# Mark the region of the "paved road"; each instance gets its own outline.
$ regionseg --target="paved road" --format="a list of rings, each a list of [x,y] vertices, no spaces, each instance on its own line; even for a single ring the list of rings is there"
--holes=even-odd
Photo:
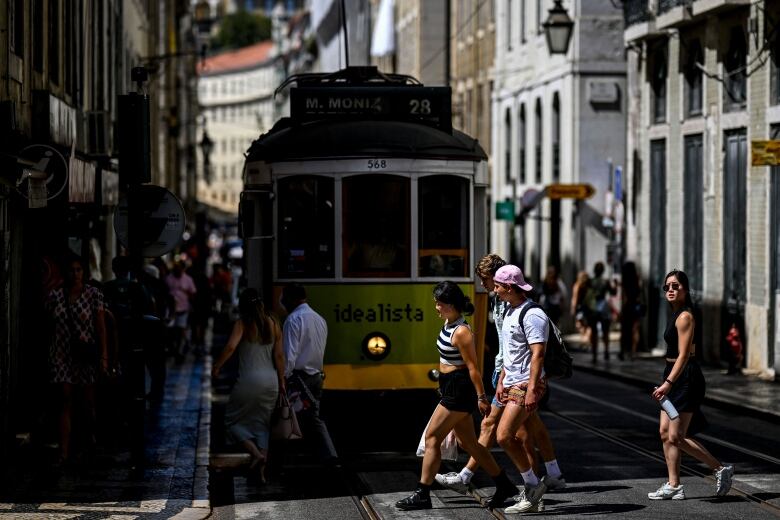
[[[555,442],[559,460],[569,484],[566,491],[545,496],[545,513],[534,516],[609,518],[744,518],[759,519],[780,517],[780,461],[775,439],[780,438],[780,427],[763,421],[705,408],[711,426],[700,438],[719,459],[735,465],[737,473],[734,489],[728,497],[714,498],[715,485],[706,468],[691,459],[684,459],[683,482],[686,487],[686,501],[650,502],[645,496],[665,481],[665,467],[657,434],[658,407],[643,390],[594,375],[578,373],[571,380],[554,384],[548,410],[542,413]],[[379,434],[375,451],[347,455],[343,469],[325,469],[293,461],[270,485],[258,488],[236,478],[236,504],[215,509],[213,518],[304,518],[308,520],[339,518],[437,518],[446,519],[503,517],[502,510],[490,512],[479,505],[476,498],[492,494],[491,480],[480,472],[474,480],[479,488],[477,496],[462,496],[447,490],[434,490],[434,510],[399,513],[393,503],[407,494],[417,480],[419,460],[409,453],[384,453]],[[336,436],[364,425],[364,429],[355,433],[363,438],[381,425],[371,421],[356,421],[343,428],[333,425]],[[500,463],[507,468],[511,466],[504,453],[495,451]],[[334,409],[350,409],[349,402],[330,403]],[[401,429],[403,423],[419,423],[418,417],[396,424]],[[510,478],[521,481],[516,471],[509,471]],[[459,462],[450,467],[458,470],[463,464]]]

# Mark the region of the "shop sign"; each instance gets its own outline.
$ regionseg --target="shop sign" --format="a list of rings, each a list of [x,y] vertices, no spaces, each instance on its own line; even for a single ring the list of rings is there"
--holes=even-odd
[[[94,163],[84,161],[71,155],[70,160],[70,170],[68,191],[69,193],[69,202],[74,203],[95,203],[96,169]]]
[[[513,200],[497,201],[496,204],[496,220],[505,220],[511,222],[515,220],[515,205]]]
[[[780,140],[753,140],[751,143],[751,166],[776,166],[780,165]]]
[[[169,252],[179,245],[182,239],[186,222],[184,210],[180,201],[173,193],[163,187],[152,185],[142,185],[138,187],[140,193],[137,199],[142,205],[140,209],[142,224],[142,255],[148,258],[159,257]],[[114,227],[118,238],[121,244],[128,248],[128,222],[129,218],[127,196],[122,196],[114,216]]]

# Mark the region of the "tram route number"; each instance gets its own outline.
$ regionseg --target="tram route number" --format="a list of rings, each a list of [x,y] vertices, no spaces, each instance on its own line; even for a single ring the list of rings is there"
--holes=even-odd
[[[410,114],[428,115],[431,114],[431,101],[428,99],[410,99],[409,104]]]
[[[370,170],[375,170],[386,169],[388,166],[388,161],[383,159],[369,159],[367,162],[367,168]]]

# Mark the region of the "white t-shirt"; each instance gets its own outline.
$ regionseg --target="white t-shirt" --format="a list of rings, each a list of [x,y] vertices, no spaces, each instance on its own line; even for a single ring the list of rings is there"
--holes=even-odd
[[[524,318],[525,334],[519,323],[519,318],[524,308],[534,302],[527,300],[517,307],[510,308],[504,318],[501,331],[503,339],[503,365],[505,373],[503,383],[505,387],[517,385],[530,380],[530,365],[532,357],[532,352],[529,347],[530,344],[543,343],[547,342],[549,331],[549,322],[545,313],[539,308],[529,309]],[[543,367],[540,375],[544,375]]]

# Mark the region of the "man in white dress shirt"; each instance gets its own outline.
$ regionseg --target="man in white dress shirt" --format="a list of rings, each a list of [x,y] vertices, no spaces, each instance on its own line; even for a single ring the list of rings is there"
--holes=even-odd
[[[283,338],[286,362],[285,373],[289,388],[298,390],[304,403],[304,410],[300,415],[305,438],[311,438],[316,444],[321,460],[326,463],[337,463],[337,455],[326,424],[319,416],[324,374],[322,370],[324,354],[327,340],[327,325],[325,320],[307,304],[305,290],[300,284],[290,284],[283,289],[281,301],[288,313],[283,329]]]

